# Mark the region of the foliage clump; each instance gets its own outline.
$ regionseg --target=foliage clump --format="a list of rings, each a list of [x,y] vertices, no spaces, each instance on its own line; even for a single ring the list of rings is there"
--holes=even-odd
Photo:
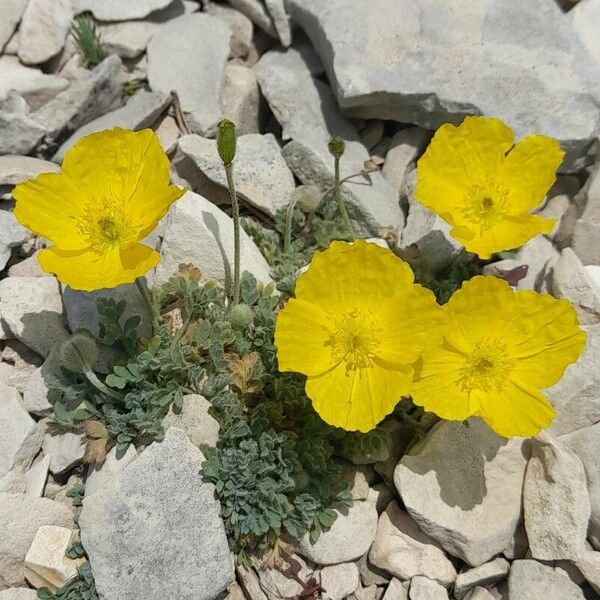
[[[107,56],[105,51],[101,43],[100,35],[95,22],[89,13],[84,13],[76,17],[71,27],[71,33],[81,53],[85,59],[87,66],[94,67],[101,63]]]

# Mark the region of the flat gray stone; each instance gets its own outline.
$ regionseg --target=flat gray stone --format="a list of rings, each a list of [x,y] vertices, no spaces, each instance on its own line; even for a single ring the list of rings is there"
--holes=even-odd
[[[521,519],[521,494],[526,463],[522,438],[507,440],[499,437],[479,419],[473,418],[465,422],[440,422],[432,428],[425,439],[412,447],[399,463],[394,474],[394,482],[408,512],[423,531],[433,538],[450,554],[461,558],[474,567],[485,563],[508,546]]]
[[[244,15],[265,32],[277,40],[278,35],[271,17],[264,4],[259,0],[230,0],[229,4]]]
[[[183,431],[173,427],[166,434],[164,442],[152,444],[135,460],[125,467],[122,477],[114,480],[114,484],[85,498],[79,522],[82,542],[89,556],[101,600],[129,600],[134,597],[155,600],[173,597],[183,600],[213,600],[234,581],[233,566],[218,503],[214,496],[214,486],[203,481],[200,471],[204,456],[189,440]]]
[[[256,75],[253,69],[231,62],[226,66],[221,97],[221,106],[224,118],[231,120],[236,126],[236,133],[240,136],[250,133],[259,133],[261,128],[261,117],[263,110],[263,103]]]
[[[139,90],[128,102],[125,106],[105,114],[81,127],[67,140],[61,146],[52,159],[57,162],[62,162],[67,151],[71,148],[82,138],[89,134],[117,127],[137,131],[151,126],[166,109],[171,101],[170,95]]]
[[[0,600],[38,600],[37,591],[29,588],[11,588],[0,592]]]
[[[43,360],[33,351],[17,340],[7,340],[1,353],[0,374],[0,381],[4,380],[6,384],[16,388],[22,393],[27,385],[29,379],[34,371],[41,366]]]
[[[0,185],[16,185],[30,179],[32,179],[43,173],[52,172],[58,172],[60,169],[55,163],[37,158],[25,156],[11,155],[0,156]]]
[[[359,570],[355,563],[341,563],[341,564],[324,567],[321,571],[321,585],[326,591],[323,595],[324,600],[342,600],[350,595],[359,587],[360,581]]]
[[[293,20],[307,32],[324,63],[341,107],[356,117],[390,119],[434,129],[446,122],[458,123],[468,114],[495,115],[513,127],[518,138],[535,133],[542,133],[560,140],[568,153],[564,166],[568,169],[581,165],[584,154],[600,130],[600,116],[598,112],[600,67],[590,55],[556,3],[545,0],[485,0],[474,5],[470,0],[461,0],[450,5],[446,0],[374,0],[368,3],[345,0],[333,4],[317,0],[292,0],[287,4]]]
[[[511,568],[508,587],[510,600],[531,600],[535,598],[542,598],[546,600],[585,600],[581,588],[577,585],[561,570],[556,570],[551,567],[532,560],[517,560],[512,563]]]
[[[172,427],[176,427],[183,430],[194,445],[198,447],[203,444],[211,446],[216,446],[219,439],[219,432],[220,426],[218,422],[209,412],[211,404],[207,399],[198,394],[188,394],[183,397],[182,409],[179,414],[174,414],[172,406],[162,422],[165,431]]]
[[[189,123],[194,132],[206,136],[215,134],[216,126],[222,115],[220,105],[220,93],[223,82],[225,65],[229,54],[231,31],[228,25],[222,20],[205,13],[196,13],[179,17],[162,26],[160,30],[151,40],[147,47],[148,67],[148,78],[151,89],[158,92],[169,93],[173,90],[177,90],[183,111],[188,114]]]
[[[82,435],[69,432],[56,435],[48,433],[44,436],[42,447],[45,456],[50,457],[49,469],[53,474],[58,475],[68,471],[81,462],[85,453],[85,447]]]
[[[0,53],[1,53],[12,36],[23,14],[28,3],[28,0],[5,0],[2,7],[3,13],[3,17],[0,21]]]
[[[600,265],[600,165],[594,169],[582,191],[585,202],[583,212],[574,224],[572,235],[570,241],[573,249],[584,265]]]
[[[236,189],[240,196],[252,206],[272,216],[289,203],[290,197],[295,188],[294,178],[282,156],[278,143],[273,135],[248,134],[237,138],[237,147],[234,165],[234,177]],[[226,188],[227,182],[224,168],[218,153],[216,141],[206,139],[193,134],[179,139],[179,147],[210,180]]]
[[[60,396],[60,392],[49,389],[47,381],[48,377],[57,377],[60,373],[60,344],[56,344],[50,351],[43,364],[33,372],[28,381],[23,392],[23,403],[26,409],[31,413],[40,417],[49,416],[52,411],[53,404]]]
[[[231,285],[233,273],[233,223],[231,218],[212,203],[194,192],[189,191],[173,205],[168,213],[161,251],[161,260],[156,270],[155,282],[158,286],[178,271],[179,265],[190,263],[200,269],[203,280],[216,279],[227,288]],[[241,229],[241,271],[249,271],[260,281],[266,284],[271,282],[268,263],[252,239]]]
[[[573,30],[579,37],[591,56],[600,64],[600,41],[598,36],[597,25],[600,20],[600,0],[579,0],[569,13],[572,23]]]
[[[26,114],[0,109],[0,154],[10,154],[17,155],[30,153],[36,148],[46,133],[46,128]]]
[[[252,45],[253,29],[253,22],[241,12],[225,5],[211,3],[207,5],[206,12],[225,21],[229,26],[232,32],[230,47],[230,58],[245,58],[249,53]]]
[[[270,15],[281,44],[285,47],[289,47],[292,40],[292,35],[289,16],[288,16],[284,0],[264,0],[265,5]]]
[[[10,249],[19,246],[27,240],[33,237],[33,234],[22,226],[16,219],[9,205],[4,209],[4,203],[0,207],[0,270],[5,267],[11,255]]]
[[[138,453],[134,445],[130,444],[123,456],[117,457],[116,448],[111,449],[108,453],[106,459],[103,464],[89,469],[87,476],[85,493],[87,498],[97,492],[105,489],[117,487],[122,484],[116,482],[123,476],[126,467],[132,462],[138,458]]]
[[[340,162],[341,177],[360,172],[364,167],[364,162],[369,159],[369,153],[362,143],[354,126],[342,116],[334,96],[329,87],[321,81],[312,77],[308,65],[311,58],[292,48],[285,52],[271,51],[263,55],[255,67],[262,92],[283,129],[282,138],[291,141],[283,148],[283,154],[291,170],[304,184],[315,183],[325,190],[333,184],[334,158],[329,154],[327,146],[331,136],[339,136],[346,141],[346,151]],[[379,172],[369,174],[370,181],[362,177],[351,180],[342,186],[345,198],[361,212],[369,225],[375,229],[382,226],[401,227],[404,219],[399,206],[398,194]]]
[[[493,560],[478,567],[464,571],[458,574],[454,587],[454,596],[459,600],[463,598],[466,594],[477,587],[482,586],[488,587],[505,579],[508,575],[510,569],[510,565],[508,561],[502,557],[498,557]]]
[[[416,576],[411,581],[409,592],[409,600],[448,600],[449,597],[446,589],[438,583],[423,576]]]
[[[99,20],[106,21],[123,21],[137,19],[143,19],[155,11],[168,7],[174,0],[136,0],[133,2],[123,2],[120,0],[74,0],[77,13],[89,11]]]

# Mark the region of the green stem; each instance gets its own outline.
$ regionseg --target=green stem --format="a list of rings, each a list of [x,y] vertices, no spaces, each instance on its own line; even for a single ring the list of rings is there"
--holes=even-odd
[[[147,306],[151,316],[152,321],[153,331],[155,333],[157,332],[160,325],[158,312],[155,303],[149,290],[146,285],[142,280],[142,278],[137,278],[135,281],[141,296]]]
[[[233,173],[233,163],[229,163],[224,165],[227,178],[227,181],[232,207],[234,226],[234,272],[232,298],[232,306],[238,305],[240,296],[240,263],[241,259],[240,246],[240,224],[239,203],[235,189]]]
[[[101,392],[111,397],[111,398],[121,400],[122,398],[118,393],[111,389],[98,379],[98,377],[90,370],[85,370],[84,374],[90,383],[97,389]]]
[[[334,160],[334,194],[342,220],[349,233],[352,240],[356,239],[356,234],[348,213],[345,201],[341,192],[340,171],[340,158],[336,157]]]

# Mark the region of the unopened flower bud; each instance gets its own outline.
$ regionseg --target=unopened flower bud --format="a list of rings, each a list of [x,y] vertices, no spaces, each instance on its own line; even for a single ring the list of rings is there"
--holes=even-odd
[[[232,307],[230,314],[231,323],[234,328],[240,330],[245,330],[253,323],[254,317],[252,309],[249,305],[241,303],[243,304],[238,304]]]
[[[83,333],[77,333],[62,344],[60,351],[60,362],[63,367],[73,372],[84,373],[91,371],[96,361],[98,355],[98,351],[96,343],[92,337]]]
[[[334,158],[338,159],[342,157],[345,151],[345,143],[343,139],[339,137],[335,136],[330,139],[328,145],[328,149],[330,153]]]
[[[319,187],[314,184],[309,184],[307,185],[299,185],[294,191],[292,195],[292,201],[300,207],[304,213],[309,213],[316,211],[321,202],[323,195]]]
[[[233,122],[224,118],[218,123],[217,140],[217,146],[220,158],[225,165],[230,165],[234,160],[236,152],[236,137],[235,126]]]

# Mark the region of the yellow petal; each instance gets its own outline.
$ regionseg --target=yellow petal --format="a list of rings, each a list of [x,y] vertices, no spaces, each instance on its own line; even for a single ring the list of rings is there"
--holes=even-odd
[[[57,173],[44,173],[32,180],[27,181],[16,186],[13,191],[13,195],[16,201],[14,212],[16,219],[25,227],[31,230],[36,234],[49,240],[66,250],[73,250],[84,249],[89,245],[86,237],[81,232],[78,226],[84,215],[81,200],[81,193],[67,177]]]
[[[515,216],[508,216],[492,226],[488,229],[478,229],[475,225],[471,226],[463,224],[452,229],[451,233],[453,237],[463,244],[466,250],[476,254],[483,259],[488,259],[495,253],[518,248],[537,235],[549,233],[554,228],[554,220],[540,217],[536,215],[523,214]]]
[[[504,335],[513,342],[511,353],[516,360],[513,376],[522,383],[537,388],[550,387],[559,381],[567,367],[578,359],[585,346],[586,335],[579,325],[577,314],[570,302],[564,299],[558,300],[548,295],[526,290],[517,293],[517,316]]]
[[[158,264],[160,257],[156,251],[141,244],[133,244],[125,248],[113,250],[100,255],[90,251],[67,251],[53,247],[41,251],[39,255],[39,263],[45,272],[55,274],[60,281],[75,290],[90,291],[107,288],[113,288],[123,284],[132,283],[139,277],[144,275]]]
[[[480,406],[479,416],[499,435],[508,438],[517,436],[524,437],[531,437],[539,434],[541,430],[550,426],[555,415],[554,409],[542,394],[528,386],[509,379],[500,393],[472,392],[478,396],[477,400]]]
[[[278,313],[275,330],[275,342],[280,370],[301,372],[307,375],[317,375],[329,369],[338,362],[333,360],[331,348],[326,345],[332,333],[332,325],[331,318],[318,306],[302,300],[290,299],[282,310]]]
[[[417,176],[416,199],[424,205],[438,214],[448,222],[453,225],[464,207],[468,190],[475,185],[483,185],[494,178],[504,159],[504,155],[513,145],[514,139],[512,131],[499,119],[475,116],[465,118],[459,127],[447,123],[438,129],[426,151],[417,164]]]
[[[403,294],[382,302],[372,310],[377,314],[381,329],[380,344],[375,353],[380,359],[393,366],[399,366],[412,364],[418,359],[424,350],[436,344],[440,341],[446,321],[446,316],[442,308],[438,305],[432,292],[418,285],[414,285]]]
[[[413,273],[407,263],[397,257],[389,250],[363,240],[359,240],[351,244],[335,240],[325,251],[315,254],[307,271],[298,278],[296,285],[296,297],[318,305],[326,311],[333,310],[337,313],[353,310],[360,307],[372,310],[380,299],[392,297],[407,290],[414,280]]]
[[[519,142],[509,153],[504,161],[499,174],[499,179],[504,187],[508,192],[508,203],[511,214],[517,214],[529,211],[539,206],[556,179],[556,172],[562,161],[565,154],[556,140],[540,135],[531,135]]]
[[[308,378],[306,384],[306,392],[317,412],[326,423],[352,431],[368,432],[392,412],[401,397],[408,394],[412,378],[412,368],[405,371],[388,369],[376,364],[369,368],[347,371],[344,362],[323,374]]]
[[[63,174],[76,184],[88,200],[113,199],[119,202],[132,228],[136,229],[136,239],[141,240],[153,229],[174,201],[183,195],[184,191],[175,186],[169,185],[169,161],[154,132],[148,129],[137,132],[116,128],[92,134],[81,139],[66,154],[62,167]]]

